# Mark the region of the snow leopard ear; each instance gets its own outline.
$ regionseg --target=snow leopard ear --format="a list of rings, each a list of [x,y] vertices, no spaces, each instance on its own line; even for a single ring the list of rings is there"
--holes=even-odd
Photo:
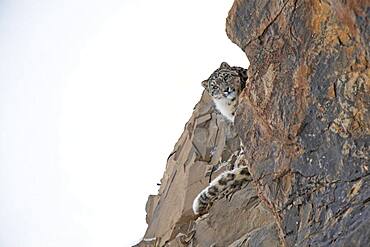
[[[237,70],[236,70],[238,73],[242,80],[242,81],[246,81],[248,78],[247,71],[248,70],[240,67],[236,67]]]
[[[208,80],[203,80],[205,81],[202,81],[201,85],[205,88],[209,87],[208,86]]]
[[[220,66],[220,68],[225,69],[230,69],[231,67],[227,64],[229,63],[223,62],[222,62]]]

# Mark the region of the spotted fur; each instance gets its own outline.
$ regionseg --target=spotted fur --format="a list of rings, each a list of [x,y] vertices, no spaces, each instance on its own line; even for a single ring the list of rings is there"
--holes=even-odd
[[[219,199],[240,189],[244,185],[251,181],[251,177],[247,167],[238,167],[232,170],[224,172],[211,182],[205,189],[200,192],[193,202],[193,210],[195,214],[202,214],[206,213],[209,208],[215,200]]]
[[[202,82],[202,85],[211,96],[215,104],[217,110],[229,121],[233,122],[237,106],[239,101],[238,99],[241,92],[245,86],[245,83],[247,79],[247,70],[240,67],[233,67],[229,66],[226,62],[223,62],[218,69],[214,71],[208,79]]]
[[[227,163],[229,163],[231,170],[223,172],[215,179],[204,189],[197,195],[193,202],[193,212],[197,215],[201,215],[206,213],[211,206],[212,206],[213,202],[226,196],[226,197],[241,189],[243,186],[248,184],[252,179],[248,169],[246,166],[246,161],[243,149],[243,145],[241,145],[241,149],[233,154],[228,160]]]

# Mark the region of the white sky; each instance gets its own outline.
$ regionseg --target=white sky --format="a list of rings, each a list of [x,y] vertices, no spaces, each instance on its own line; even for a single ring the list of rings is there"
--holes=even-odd
[[[163,174],[167,157],[170,153],[202,92],[200,84],[224,60],[233,65],[247,66],[247,59],[238,47],[230,42],[225,33],[225,19],[233,0],[100,0],[1,0],[0,5],[0,237],[0,247],[62,247],[129,246],[140,240],[146,228],[145,217],[145,205],[148,195],[157,193],[157,183]]]

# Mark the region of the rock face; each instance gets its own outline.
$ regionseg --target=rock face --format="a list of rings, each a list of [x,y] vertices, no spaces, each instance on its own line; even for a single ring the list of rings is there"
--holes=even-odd
[[[230,39],[244,51],[250,61],[247,85],[242,94],[234,125],[226,122],[215,111],[211,100],[206,92],[202,97],[168,161],[158,196],[150,196],[147,205],[147,216],[148,228],[143,241],[138,246],[345,246],[369,246],[370,240],[370,93],[370,71],[369,67],[370,53],[370,5],[368,1],[354,0],[341,1],[331,0],[323,1],[317,0],[303,1],[235,0],[227,18],[226,31]],[[238,192],[229,200],[223,199],[215,202],[207,215],[196,218],[191,211],[192,200],[206,185],[222,171],[210,172],[240,147],[240,140],[244,143],[245,158],[254,182]]]
[[[236,129],[246,147],[247,158],[260,196],[275,217],[282,246],[369,246],[370,240],[370,173],[369,169],[370,135],[370,98],[369,91],[370,29],[369,24],[370,6],[368,1],[249,1],[236,0],[227,19],[227,33],[230,39],[243,49],[250,60],[249,75],[250,80],[244,92],[236,121]]]

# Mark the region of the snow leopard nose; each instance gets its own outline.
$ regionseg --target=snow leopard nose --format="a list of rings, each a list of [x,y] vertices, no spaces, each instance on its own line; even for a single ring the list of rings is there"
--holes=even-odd
[[[226,96],[231,93],[235,91],[231,88],[229,87],[224,90],[224,95]]]

